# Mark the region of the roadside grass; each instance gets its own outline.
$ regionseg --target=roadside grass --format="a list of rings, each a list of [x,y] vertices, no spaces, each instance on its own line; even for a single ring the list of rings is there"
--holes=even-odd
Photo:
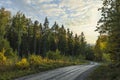
[[[92,72],[90,76],[89,76],[87,80],[120,80],[120,67],[109,67],[111,66],[107,64],[103,64],[101,65]]]
[[[38,73],[44,71],[53,69],[57,68],[62,67],[73,65],[84,64],[88,63],[88,61],[82,60],[76,58],[65,56],[61,56],[61,58],[59,59],[50,59],[46,57],[44,58],[40,57],[42,56],[36,55],[29,55],[29,57],[28,58],[24,58],[20,59],[16,56],[17,57],[7,58],[8,57],[4,56],[4,53],[0,53],[3,56],[0,56],[0,80],[12,80],[19,77],[25,76],[31,74]]]
[[[43,64],[45,65],[38,68],[36,68],[32,69],[34,68],[22,69],[23,70],[18,69],[8,70],[0,72],[0,80],[13,80],[13,79],[27,75],[36,73],[48,70],[54,69],[60,67],[72,65],[73,64],[65,64],[67,65],[59,64],[60,65],[56,64],[50,64],[52,65]]]

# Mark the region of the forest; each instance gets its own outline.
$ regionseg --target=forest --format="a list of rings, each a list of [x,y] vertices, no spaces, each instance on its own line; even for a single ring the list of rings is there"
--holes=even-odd
[[[41,21],[35,20],[35,21],[30,18],[29,18],[23,13],[19,11],[14,15],[12,15],[11,11],[8,10],[2,7],[0,10],[0,80],[11,80],[17,77],[25,76],[26,75],[36,73],[40,71],[43,71],[53,69],[60,67],[74,65],[83,64],[87,64],[91,61],[93,61],[99,63],[100,65],[90,76],[88,80],[120,80],[120,71],[119,73],[120,67],[120,0],[102,0],[103,4],[103,6],[97,10],[101,11],[101,17],[96,27],[96,31],[100,34],[94,45],[88,44],[86,40],[85,35],[82,31],[80,35],[73,33],[70,29],[65,27],[64,25],[60,25],[55,21],[53,25],[52,26],[48,25],[50,24],[49,17],[45,17],[44,22],[44,23],[39,22]]]
[[[0,71],[2,71],[0,74],[1,74],[0,79],[13,79],[14,77],[18,77],[24,75],[32,73],[34,73],[37,71],[39,71],[39,66],[40,68],[41,66],[40,71],[58,67],[63,66],[73,65],[77,64],[81,64],[86,63],[87,60],[94,60],[95,56],[94,55],[93,48],[94,50],[93,46],[92,46],[86,42],[85,36],[83,32],[82,31],[80,35],[78,35],[74,33],[69,29],[66,29],[63,24],[61,26],[56,22],[52,25],[54,26],[49,26],[49,21],[47,17],[45,18],[44,23],[40,23],[39,21],[32,21],[32,19],[26,17],[24,13],[18,12],[14,15],[11,15],[11,12],[5,9],[6,8],[1,8],[0,11]],[[18,75],[17,76],[13,74],[16,74],[16,70]],[[10,72],[6,72],[7,69]],[[22,73],[19,73],[19,71],[22,71]],[[7,77],[8,75],[6,74],[9,74],[9,77]],[[30,67],[30,71],[29,69]]]
[[[26,57],[31,54],[41,55],[41,56],[45,57],[47,52],[50,51],[54,51],[59,50],[61,55],[74,56],[76,56],[81,55],[86,57],[90,54],[92,54],[91,50],[91,46],[86,42],[85,37],[83,32],[81,32],[81,35],[74,34],[70,29],[66,29],[65,30],[64,25],[59,26],[57,22],[54,23],[53,26],[49,27],[49,22],[46,16],[44,23],[43,24],[38,21],[37,20],[33,22],[31,19],[26,17],[23,13],[19,12],[15,13],[17,14],[13,16],[12,17],[10,11],[8,11],[3,8],[1,8],[0,11],[1,18],[0,23],[1,24],[0,29],[0,48],[1,52],[4,48],[5,50],[5,55],[8,56],[14,55],[13,52],[18,55],[18,56],[22,58],[22,57]]]

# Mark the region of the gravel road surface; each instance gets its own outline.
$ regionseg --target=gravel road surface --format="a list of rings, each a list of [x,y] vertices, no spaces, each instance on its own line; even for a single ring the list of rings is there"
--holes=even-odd
[[[88,73],[89,75],[90,73],[98,64],[96,63],[92,63],[87,65],[82,65],[72,66],[60,68],[56,69],[43,72],[42,72],[35,74],[31,75],[16,79],[14,80],[83,80],[87,77]]]

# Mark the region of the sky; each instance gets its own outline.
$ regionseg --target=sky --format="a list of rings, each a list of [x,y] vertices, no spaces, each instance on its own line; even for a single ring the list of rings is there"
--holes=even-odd
[[[102,1],[100,0],[0,0],[0,7],[5,7],[6,9],[11,11],[12,15],[16,14],[16,12],[20,11],[26,15],[26,16],[30,18],[34,21],[34,20],[38,20],[39,22],[43,23],[46,16],[47,16],[51,27],[53,25],[55,21],[61,26],[62,24],[66,27],[64,28],[70,28],[70,30],[79,35],[82,33],[80,32],[84,32],[86,39],[87,42],[91,44],[95,44],[96,40],[98,37],[98,32],[95,32],[96,27],[97,23],[101,16],[100,11],[98,11],[98,7],[99,9],[102,5]]]

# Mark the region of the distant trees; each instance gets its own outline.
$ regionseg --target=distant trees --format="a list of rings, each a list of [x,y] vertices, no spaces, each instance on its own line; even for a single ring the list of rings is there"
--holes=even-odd
[[[85,59],[88,60],[95,60],[95,55],[94,50],[94,46],[88,45],[86,47],[85,55]]]
[[[31,22],[33,21],[31,19],[26,17],[23,13],[19,12],[15,15],[12,18],[9,11],[5,11],[4,7],[3,9],[2,7],[0,10],[0,30],[0,38],[6,39],[6,42],[8,39],[8,45],[10,42],[10,45],[13,50],[13,51],[17,51],[20,57],[27,56],[30,54],[35,53],[33,54],[38,54],[44,57],[48,54],[45,54],[49,51],[50,52],[60,51],[60,54],[70,56],[77,56],[81,55],[85,57],[87,56],[89,59],[89,51],[91,55],[92,55],[90,46],[89,48],[85,39],[84,33],[82,31],[81,35],[77,35],[77,34],[74,35],[72,31],[69,30],[71,29],[65,29],[63,24],[61,27],[60,27],[56,21],[52,27],[49,27],[49,21],[47,17],[45,19],[44,24],[43,24],[38,21]],[[0,48],[2,46],[1,44]]]
[[[98,61],[102,61],[104,59],[102,59],[103,57],[103,53],[101,49],[101,45],[102,41],[101,43],[101,38],[100,36],[96,42],[95,49],[94,48],[95,54],[95,60]]]
[[[106,34],[108,35],[108,38],[107,51],[110,53],[111,59],[113,62],[118,63],[120,62],[120,36],[119,38],[120,34],[120,0],[103,0],[103,7],[101,8],[102,16],[98,23],[100,24],[97,26],[97,30],[101,35]]]

